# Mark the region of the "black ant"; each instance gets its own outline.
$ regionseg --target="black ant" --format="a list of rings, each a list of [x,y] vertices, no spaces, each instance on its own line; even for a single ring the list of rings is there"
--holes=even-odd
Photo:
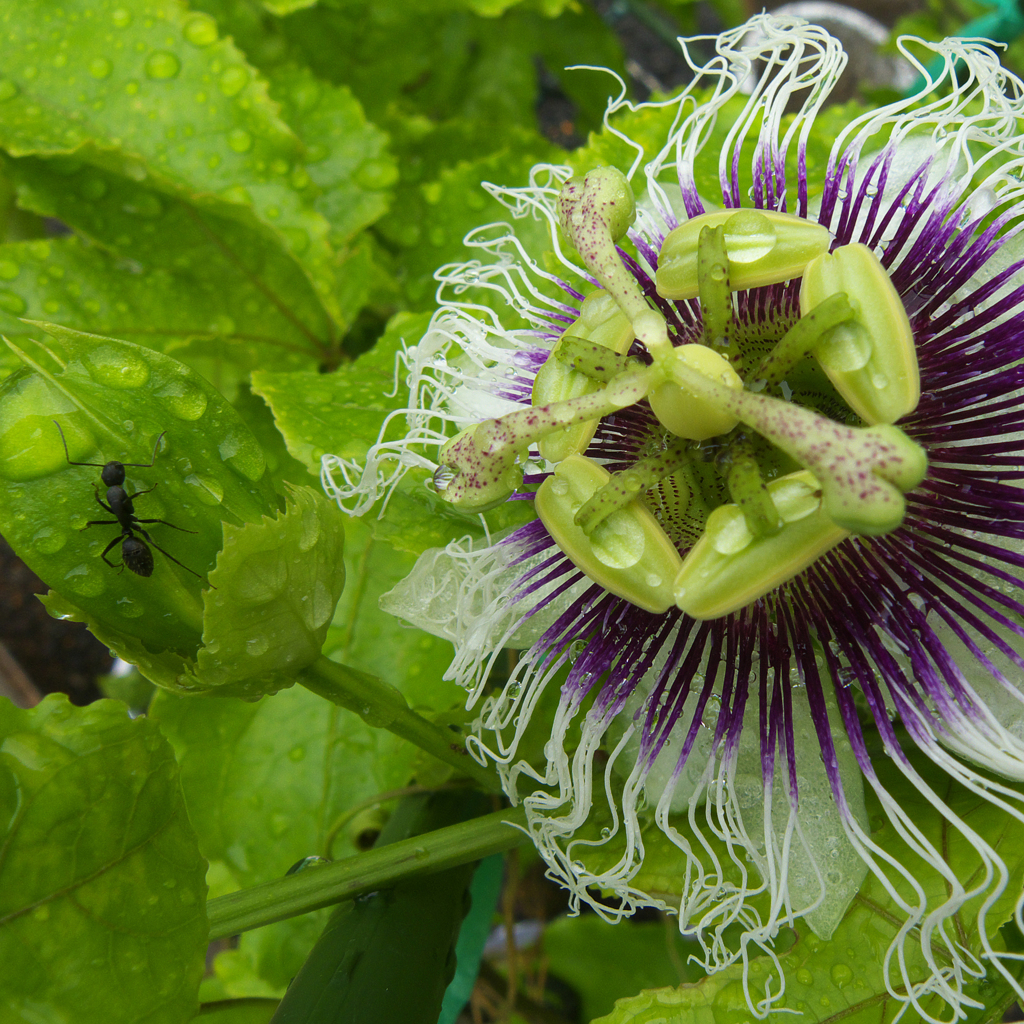
[[[124,488],[125,467],[150,468],[154,465],[160,443],[166,432],[160,434],[155,443],[151,462],[147,464],[124,463],[114,460],[103,464],[71,461],[63,430],[57,421],[53,421],[60,434],[68,464],[74,466],[94,466],[101,469],[101,478],[107,489],[105,502],[99,497],[98,486],[94,489],[97,503],[115,518],[111,520],[89,521],[82,529],[97,525],[119,525],[122,532],[110,542],[100,555],[108,566],[122,570],[126,567],[138,576],[151,577],[154,567],[153,555],[146,542],[172,561],[199,579],[204,578],[154,542],[142,524],[162,524],[185,533],[196,533],[160,519],[139,519],[135,513],[133,502],[135,498],[151,492],[157,485],[129,495]],[[107,555],[119,542],[121,546],[122,563],[118,566],[108,560]]]

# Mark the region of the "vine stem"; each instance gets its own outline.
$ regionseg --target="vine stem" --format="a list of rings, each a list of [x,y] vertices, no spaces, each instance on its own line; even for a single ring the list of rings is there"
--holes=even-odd
[[[431,874],[507,850],[528,841],[525,810],[521,807],[502,810],[432,832],[377,848],[321,866],[308,868],[290,875],[210,900],[207,905],[211,940],[226,937],[325,907],[370,891],[389,887],[407,878]]]
[[[454,733],[449,733],[411,709],[400,691],[378,678],[332,661],[322,656],[313,665],[298,675],[298,682],[313,692],[337,705],[352,711],[372,727],[385,729],[407,740],[464,775],[468,776],[488,792],[500,793],[500,783],[496,774],[474,760]]]

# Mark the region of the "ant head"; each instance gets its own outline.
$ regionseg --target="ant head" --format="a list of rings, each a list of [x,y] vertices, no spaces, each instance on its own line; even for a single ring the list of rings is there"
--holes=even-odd
[[[115,461],[110,461],[104,465],[101,471],[101,478],[107,487],[122,486],[125,481],[125,471],[124,466],[121,462]]]

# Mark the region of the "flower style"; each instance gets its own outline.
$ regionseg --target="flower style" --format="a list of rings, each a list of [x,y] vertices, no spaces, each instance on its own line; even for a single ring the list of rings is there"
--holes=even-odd
[[[466,238],[482,259],[440,270],[442,306],[423,341],[403,354],[410,390],[406,437],[376,444],[363,465],[325,457],[324,484],[352,514],[363,514],[412,467],[429,468],[437,492],[459,509],[479,513],[505,501],[532,502],[537,519],[483,545],[466,540],[426,552],[382,606],[455,644],[451,673],[478,707],[474,753],[496,763],[509,798],[526,806],[530,833],[555,878],[609,919],[669,901],[637,884],[647,846],[672,844],[678,863],[680,928],[698,938],[711,971],[770,946],[779,929],[800,917],[827,938],[870,871],[906,915],[885,961],[888,992],[930,1022],[936,995],[956,1012],[973,1003],[964,986],[993,968],[1015,984],[984,918],[1010,882],[1004,859],[949,804],[935,778],[946,777],[1023,822],[1024,738],[1021,469],[1024,286],[1017,286],[1024,189],[1024,86],[980,43],[916,44],[943,57],[944,71],[917,96],[859,116],[842,130],[819,177],[807,165],[808,138],[846,59],[835,39],[797,19],[759,18],[716,39],[716,55],[681,96],[636,108],[621,96],[610,104],[605,129],[636,152],[628,168],[537,166],[526,188],[487,187],[530,232],[546,224],[560,272],[544,268],[508,225],[487,225]],[[966,883],[892,792],[892,781],[915,793],[975,848],[983,869]],[[944,878],[941,899],[871,836],[865,786],[907,849]],[[624,136],[611,116],[624,110],[660,116],[668,136],[653,156]],[[728,104],[739,111],[716,158],[721,196],[700,193],[696,169]],[[980,960],[957,942],[951,924],[968,902],[982,937]],[[487,685],[504,647],[523,651],[499,693]],[[780,1000],[785,983],[746,996],[754,1015],[765,1017]],[[540,756],[529,732],[542,707],[553,719]],[[491,294],[510,326],[472,297]],[[907,968],[914,956],[929,965],[923,980]]]

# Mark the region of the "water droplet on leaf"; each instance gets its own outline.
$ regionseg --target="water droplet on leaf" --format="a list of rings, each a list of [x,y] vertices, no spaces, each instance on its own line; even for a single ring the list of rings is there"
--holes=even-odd
[[[207,396],[198,384],[187,378],[175,380],[157,392],[156,396],[160,403],[179,419],[191,422],[199,419],[207,409]]]
[[[111,61],[104,57],[96,57],[90,63],[88,67],[89,74],[94,78],[101,80],[109,77],[113,69],[113,65]]]
[[[269,640],[264,636],[250,639],[246,643],[246,653],[253,657],[258,657],[266,653],[269,647]]]
[[[148,77],[155,80],[166,80],[175,77],[180,70],[180,61],[177,56],[167,51],[156,51],[147,58],[144,66],[145,72]]]
[[[89,374],[97,383],[110,387],[121,389],[128,389],[142,386],[149,378],[150,373],[148,365],[141,357],[124,348],[109,346],[101,346],[86,355],[84,361]]]
[[[230,149],[237,153],[245,153],[251,149],[253,140],[251,135],[245,129],[237,128],[231,131],[227,137],[227,142]]]
[[[16,316],[24,313],[27,307],[25,300],[18,294],[6,289],[0,289],[0,309],[6,312]]]
[[[247,84],[249,80],[248,71],[243,67],[235,65],[228,68],[219,76],[218,86],[222,94],[228,97],[232,97],[238,94]]]
[[[214,506],[220,504],[223,499],[223,488],[218,481],[208,476],[193,474],[185,478],[185,483],[195,489],[195,494],[199,501],[207,505]]]
[[[199,47],[205,47],[210,45],[218,39],[218,31],[216,22],[212,17],[198,12],[187,19],[183,28],[183,33],[186,40],[193,45]]]

